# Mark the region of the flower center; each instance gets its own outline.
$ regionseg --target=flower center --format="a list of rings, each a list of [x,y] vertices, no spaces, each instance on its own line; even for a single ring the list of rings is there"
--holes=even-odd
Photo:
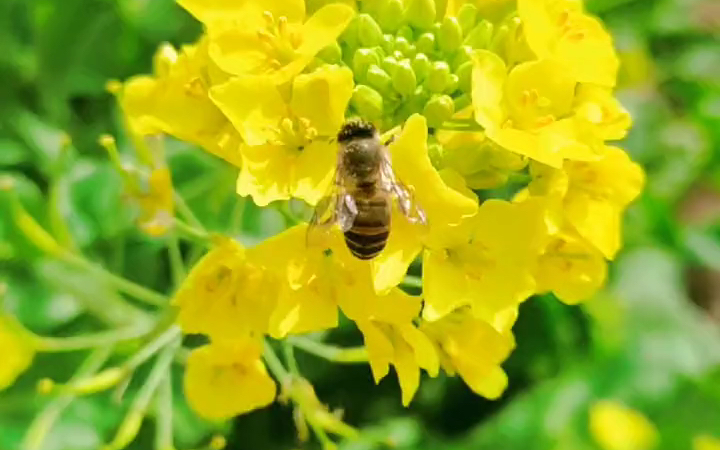
[[[312,127],[309,120],[305,118],[300,118],[294,117],[292,118],[286,117],[281,120],[279,127],[278,139],[282,145],[283,145],[301,150],[316,138],[318,134],[316,129]]]
[[[271,12],[265,11],[263,15],[265,22],[265,26],[257,30],[257,34],[263,45],[271,65],[275,68],[281,67],[295,59],[296,51],[301,42],[301,35],[290,28],[287,17],[283,16],[275,18]]]

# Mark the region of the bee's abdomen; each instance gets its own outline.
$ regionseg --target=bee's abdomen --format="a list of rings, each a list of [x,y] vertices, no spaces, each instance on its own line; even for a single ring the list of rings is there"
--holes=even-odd
[[[363,260],[368,260],[374,258],[383,250],[386,245],[389,234],[390,217],[387,200],[378,198],[367,201],[357,201],[358,214],[351,228],[344,233],[346,245],[354,256]]]

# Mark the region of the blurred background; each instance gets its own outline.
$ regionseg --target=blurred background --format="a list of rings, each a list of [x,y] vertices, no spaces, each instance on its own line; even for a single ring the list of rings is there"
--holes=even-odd
[[[499,401],[487,401],[473,394],[458,378],[425,379],[410,409],[401,407],[396,379],[392,375],[375,387],[366,366],[337,366],[299,352],[297,361],[324,403],[344,410],[345,421],[363,429],[363,440],[342,445],[349,450],[384,448],[376,440],[389,440],[399,449],[464,449],[643,450],[642,444],[610,447],[597,434],[623,435],[623,420],[613,420],[591,433],[589,422],[596,401],[611,398],[645,415],[659,431],[661,449],[690,449],[701,434],[720,438],[720,3],[716,0],[586,0],[588,9],[602,18],[612,32],[622,60],[618,96],[634,117],[634,126],[622,145],[648,172],[647,190],[628,212],[625,222],[625,249],[613,265],[607,289],[595,299],[577,307],[565,306],[552,298],[536,297],[523,304],[516,328],[517,348],[505,365],[511,386]],[[172,289],[164,239],[150,239],[139,232],[123,202],[122,181],[96,140],[103,132],[116,136],[121,152],[129,147],[113,97],[106,90],[106,81],[149,72],[156,47],[165,40],[176,45],[192,42],[200,32],[199,24],[170,0],[0,0],[0,174],[12,178],[24,207],[65,243],[130,279],[165,293]],[[7,285],[3,305],[36,333],[60,336],[130,320],[110,288],[43,255],[14,228],[4,199],[0,227],[0,277]],[[235,171],[226,164],[184,144],[174,142],[167,150],[175,185],[208,229],[235,233],[248,245],[283,230],[286,225],[278,210],[258,208],[234,195]],[[280,404],[240,417],[221,430],[194,417],[178,394],[174,399],[177,448],[200,448],[215,431],[227,431],[229,449],[291,449],[298,445],[290,407]],[[36,395],[35,384],[45,375],[63,381],[73,374],[83,357],[81,353],[40,354],[31,369],[0,396],[0,450],[17,450],[33,418],[48,405],[48,398]],[[58,418],[42,448],[49,450],[95,450],[112,435],[124,411],[107,393],[77,399]],[[152,447],[153,425],[149,421],[129,449]],[[358,336],[341,328],[333,339],[348,346],[357,343]],[[192,258],[200,251],[184,242],[182,250]],[[99,309],[96,298],[107,299]]]

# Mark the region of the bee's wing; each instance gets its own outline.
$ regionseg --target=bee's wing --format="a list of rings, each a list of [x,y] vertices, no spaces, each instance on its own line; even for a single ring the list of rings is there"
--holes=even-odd
[[[341,168],[339,168],[335,177],[335,181],[330,187],[327,193],[317,204],[307,230],[306,241],[308,246],[315,245],[323,245],[327,240],[328,235],[333,225],[337,223],[344,232],[350,229],[357,215],[357,209],[353,197],[346,190],[342,182]]]
[[[408,187],[398,179],[393,170],[390,155],[386,148],[384,148],[381,172],[383,179],[384,188],[393,194],[397,199],[400,210],[408,219],[412,223],[416,223],[427,224],[427,218],[424,210],[415,200],[414,193],[412,189]]]

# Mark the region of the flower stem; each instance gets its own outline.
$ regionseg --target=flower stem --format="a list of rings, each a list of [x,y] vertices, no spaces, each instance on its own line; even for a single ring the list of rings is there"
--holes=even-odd
[[[181,233],[192,240],[201,242],[205,243],[210,240],[210,235],[203,229],[197,228],[178,218],[175,218],[174,223],[176,231]]]
[[[292,336],[287,338],[287,342],[292,345],[314,355],[336,363],[346,363],[350,364],[359,363],[366,363],[368,359],[367,351],[365,347],[355,347],[345,348],[329,345],[301,336]]]
[[[173,398],[171,374],[168,371],[162,382],[158,389],[158,393],[156,398],[155,419],[156,426],[155,443],[155,450],[171,450],[174,448],[173,439]]]
[[[177,233],[173,232],[169,238],[168,251],[173,284],[176,287],[180,286],[186,275],[185,263],[181,252],[179,239]]]
[[[179,214],[191,225],[196,229],[201,231],[207,234],[207,230],[188,205],[182,196],[177,190],[174,193],[174,200],[176,208]]]
[[[417,276],[411,275],[406,275],[401,283],[403,285],[414,288],[422,289],[423,285],[422,278]]]
[[[52,337],[40,336],[32,334],[31,337],[33,339],[36,350],[43,352],[67,352],[107,346],[123,341],[137,339],[147,334],[150,330],[144,327],[127,327],[107,331],[84,335],[65,337]]]

